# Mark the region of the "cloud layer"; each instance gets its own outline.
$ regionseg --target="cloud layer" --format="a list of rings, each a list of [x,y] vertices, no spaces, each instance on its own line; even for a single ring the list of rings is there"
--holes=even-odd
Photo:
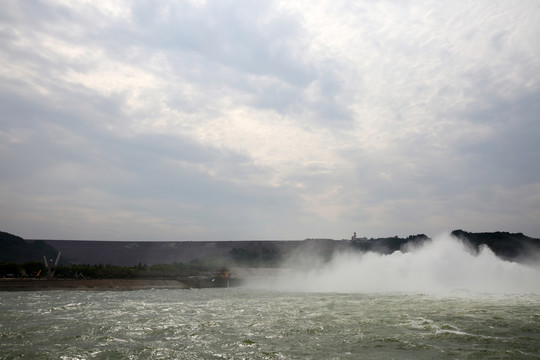
[[[0,214],[2,229],[29,238],[59,238],[149,240],[302,239],[306,237],[348,237],[352,231],[368,236],[405,235],[422,232],[432,234],[461,227],[470,231],[518,231],[540,238],[540,170],[538,166],[540,127],[540,6],[532,0],[516,4],[486,1],[418,4],[392,1],[324,2],[172,1],[158,4],[150,1],[97,3],[90,1],[23,2],[10,0],[0,3],[0,163]]]

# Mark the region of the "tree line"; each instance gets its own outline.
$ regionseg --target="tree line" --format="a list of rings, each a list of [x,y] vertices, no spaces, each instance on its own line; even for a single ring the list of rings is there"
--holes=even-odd
[[[162,264],[148,265],[141,263],[135,266],[123,266],[98,264],[94,265],[84,264],[58,265],[55,270],[55,278],[64,279],[153,279],[172,279],[211,275],[220,269],[241,266],[254,267],[275,265],[281,258],[280,253],[276,250],[263,248],[261,252],[247,250],[240,248],[233,248],[226,254],[209,256],[194,260],[188,263],[177,262],[170,264]],[[39,278],[47,276],[47,268],[43,262],[35,261],[29,261],[24,263],[10,262],[0,262],[0,278],[16,277],[31,278]]]
[[[82,264],[64,265],[57,265],[54,277],[61,279],[139,279],[149,278],[172,279],[209,274],[217,270],[217,266],[208,266],[207,264],[189,263],[175,263],[171,264],[159,264],[153,265],[139,264],[136,266],[127,266],[105,265],[101,264],[95,265]],[[43,263],[35,261],[31,261],[23,264],[11,263],[0,263],[0,277],[7,278],[13,277],[24,278],[39,278],[47,276],[47,269]]]

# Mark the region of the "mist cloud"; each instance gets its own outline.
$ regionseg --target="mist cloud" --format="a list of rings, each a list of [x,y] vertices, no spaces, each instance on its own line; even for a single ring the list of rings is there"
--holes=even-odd
[[[511,293],[536,294],[540,293],[538,281],[540,277],[540,269],[537,265],[527,265],[501,260],[487,247],[483,246],[477,254],[467,244],[448,235],[441,235],[406,252],[398,251],[388,255],[371,252],[363,253],[351,251],[336,253],[329,259],[322,259],[312,252],[304,251],[291,257],[288,262],[284,262],[281,275],[252,279],[248,286],[266,289],[301,292],[374,293],[452,293],[456,294],[471,293]]]

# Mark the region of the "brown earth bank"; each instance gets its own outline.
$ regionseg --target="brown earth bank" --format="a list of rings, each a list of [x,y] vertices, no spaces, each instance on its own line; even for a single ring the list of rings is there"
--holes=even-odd
[[[70,289],[79,290],[128,290],[151,289],[182,289],[193,288],[188,283],[177,280],[166,279],[162,280],[158,279],[91,279],[85,280],[63,279],[54,279],[50,280],[38,279],[2,279],[0,282],[0,291],[18,291],[25,290],[29,291],[40,290],[66,290]]]
[[[8,279],[0,279],[0,291],[26,291],[49,290],[129,290],[156,289],[181,289],[204,288],[224,288],[242,286],[244,280],[236,278],[217,278],[193,277],[189,277],[181,280],[173,279],[86,279],[82,280],[78,279],[22,279],[18,278]]]

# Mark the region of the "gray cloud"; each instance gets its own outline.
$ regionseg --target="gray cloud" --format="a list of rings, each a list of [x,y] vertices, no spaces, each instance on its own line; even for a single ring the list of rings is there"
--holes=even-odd
[[[25,2],[5,1],[0,6],[0,161],[4,170],[0,175],[1,229],[30,238],[176,239],[180,240],[269,238],[346,237],[352,230],[369,237],[424,232],[432,235],[458,227],[473,231],[509,230],[539,237],[540,173],[535,163],[538,156],[540,79],[537,7],[525,2],[512,6],[492,3],[412,4],[387,1],[332,5],[272,2],[172,2],[101,3]]]
[[[532,93],[511,101],[498,99],[491,102],[492,106],[468,114],[467,119],[489,124],[494,130],[494,135],[488,139],[470,144],[461,149],[463,155],[469,162],[468,167],[475,170],[483,176],[478,181],[494,182],[507,186],[517,186],[536,182],[540,177],[540,169],[534,165],[538,158],[539,147],[537,142],[540,137],[540,125],[539,121],[540,107],[540,92]]]

